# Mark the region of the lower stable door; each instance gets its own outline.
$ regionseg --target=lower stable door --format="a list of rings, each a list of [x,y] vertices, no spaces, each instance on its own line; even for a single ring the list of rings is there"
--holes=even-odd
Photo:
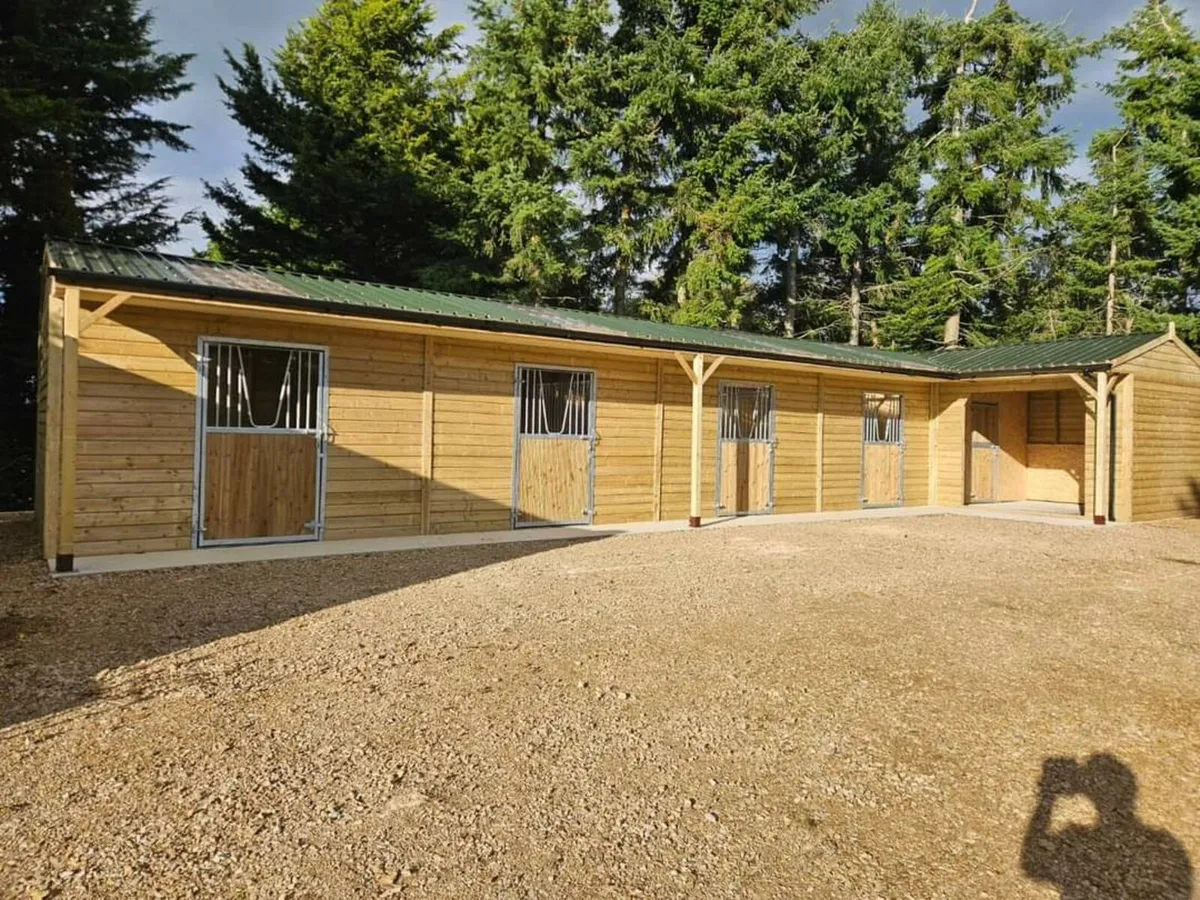
[[[595,374],[587,370],[518,366],[516,373],[512,525],[516,527],[591,523],[593,516],[595,453]]]
[[[200,353],[200,434],[198,450],[199,498],[197,546],[320,539],[322,528],[326,403],[326,353],[322,348],[226,341],[204,341]]]
[[[904,433],[903,420],[903,398],[902,394],[872,392],[863,394],[862,466],[861,470],[862,502],[863,507],[903,506]]]
[[[775,444],[775,396],[773,387],[765,384],[741,384],[722,382],[719,386],[717,467],[717,515],[742,515],[772,512],[774,505],[773,491]]]

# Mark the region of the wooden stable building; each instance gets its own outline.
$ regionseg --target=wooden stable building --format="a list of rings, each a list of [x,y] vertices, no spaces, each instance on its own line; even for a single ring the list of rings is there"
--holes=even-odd
[[[37,512],[45,555],[61,571],[72,570],[74,558],[257,542],[320,541],[518,528],[553,523],[597,524],[894,506],[957,506],[969,503],[1040,500],[1072,504],[1099,523],[1200,514],[1200,359],[1176,335],[1126,335],[990,348],[907,353],[682,326],[304,275],[93,245],[56,242],[47,247],[39,377]]]

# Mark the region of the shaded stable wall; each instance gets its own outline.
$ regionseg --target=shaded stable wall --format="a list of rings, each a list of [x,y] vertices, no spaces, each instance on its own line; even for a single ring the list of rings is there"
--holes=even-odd
[[[674,359],[510,340],[495,335],[451,336],[268,320],[214,310],[170,311],[125,305],[87,330],[80,339],[75,553],[80,556],[188,548],[192,545],[198,338],[223,337],[326,346],[329,350],[329,424],[325,532],[328,539],[413,535],[422,531],[424,391],[428,384],[432,400],[432,460],[428,494],[428,530],[432,533],[508,529],[512,496],[514,377],[517,363],[593,369],[597,377],[595,511],[596,524],[687,518],[689,505],[691,384]],[[818,509],[818,423],[823,417],[823,509],[852,509],[861,506],[862,392],[895,391],[904,394],[905,442],[904,494],[909,506],[928,502],[930,384],[911,379],[877,376],[819,375],[784,366],[725,363],[712,378],[704,391],[703,515],[715,513],[717,406],[721,381],[772,384],[776,392],[775,511],[784,514]]]
[[[121,308],[81,336],[76,552],[79,556],[191,547],[197,339],[202,335],[325,345],[329,350],[329,430],[325,535],[330,540],[420,533],[424,340],[423,336]],[[597,374],[596,522],[651,519],[655,410],[655,361],[605,358],[599,354],[517,350],[487,342],[438,339],[432,343],[435,406],[429,531],[435,533],[508,528],[511,501],[515,362],[594,368]]]
[[[1124,471],[1130,480],[1131,509],[1133,520],[1150,520],[1183,516],[1200,516],[1200,369],[1191,355],[1173,343],[1166,343],[1138,357],[1121,368],[1132,381],[1130,406],[1133,423],[1129,464],[1123,468],[1118,458],[1118,472]]]
[[[933,410],[936,434],[936,504],[943,506],[960,506],[968,502],[970,471],[970,402],[995,403],[999,408],[1000,485],[998,500],[1017,501],[1031,499],[1081,503],[1084,485],[1090,483],[1085,462],[1085,445],[1028,444],[1028,392],[1035,390],[1056,390],[1075,392],[1068,381],[1031,381],[1003,391],[949,384],[941,384],[937,391],[938,401]]]

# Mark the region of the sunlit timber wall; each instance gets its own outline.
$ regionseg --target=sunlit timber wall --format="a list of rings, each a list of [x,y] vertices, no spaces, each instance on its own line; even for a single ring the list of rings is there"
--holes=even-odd
[[[134,299],[88,329],[80,338],[74,552],[77,556],[190,548],[192,544],[198,337],[222,337],[327,346],[329,353],[329,436],[325,539],[413,535],[422,532],[422,485],[429,481],[425,531],[439,533],[507,529],[511,524],[515,365],[585,367],[597,373],[595,520],[596,524],[687,518],[689,501],[691,385],[674,359],[665,354],[622,354],[587,345],[487,334],[430,337],[416,330],[347,327],[331,319],[315,323],[257,318],[191,303],[186,310],[146,308]],[[861,506],[863,391],[900,392],[904,398],[904,502],[912,506],[929,502],[929,382],[867,374],[802,371],[793,366],[725,363],[704,389],[703,516],[714,515],[718,387],[721,381],[769,384],[776,389],[775,513],[816,511],[836,510]],[[424,393],[432,391],[431,475],[423,475]],[[106,296],[84,290],[83,311],[95,309]]]

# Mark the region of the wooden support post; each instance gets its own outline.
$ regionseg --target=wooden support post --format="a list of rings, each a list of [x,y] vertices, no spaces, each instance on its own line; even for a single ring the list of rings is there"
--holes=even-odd
[[[663,462],[664,412],[663,394],[664,390],[664,363],[661,359],[656,364],[655,427],[652,496],[652,519],[659,522],[662,518],[662,484]]]
[[[55,570],[60,573],[72,571],[74,564],[74,542],[76,467],[76,420],[78,389],[78,345],[80,302],[79,288],[68,287],[65,292],[63,311],[61,402],[60,474],[59,485],[59,513]]]
[[[46,355],[44,370],[46,379],[45,391],[46,415],[44,430],[44,447],[38,448],[41,454],[43,494],[41,499],[42,517],[42,541],[43,559],[52,560],[57,555],[57,533],[61,476],[61,436],[63,319],[64,301],[54,280],[49,278],[46,299],[47,332],[44,351]]]
[[[824,379],[823,375],[817,375],[817,382],[816,445],[816,485],[815,506],[816,512],[822,512],[824,503],[823,491],[824,471],[824,437],[825,423],[824,400]]]
[[[1079,390],[1087,397],[1094,401],[1097,395],[1096,390],[1083,376],[1072,372],[1069,376]]]
[[[1121,377],[1115,393],[1115,399],[1117,431],[1116,439],[1117,453],[1113,508],[1114,517],[1117,522],[1132,522],[1133,492],[1134,422],[1134,383],[1132,374]]]
[[[106,317],[114,311],[131,297],[131,293],[117,293],[112,296],[98,308],[88,313],[83,313],[80,318],[79,333],[83,333],[92,325]]]
[[[1109,377],[1107,372],[1100,371],[1096,374],[1095,415],[1095,448],[1093,462],[1094,491],[1093,498],[1093,517],[1095,525],[1103,525],[1107,522],[1108,506],[1108,491],[1111,469],[1109,462]]]
[[[421,460],[420,534],[428,534],[430,530],[432,485],[433,481],[434,370],[433,337],[425,336],[423,344],[423,382],[422,405]]]
[[[703,390],[706,383],[725,360],[724,356],[718,357],[705,367],[704,354],[696,354],[689,365],[685,357],[679,353],[674,353],[675,359],[688,376],[692,383],[692,416],[689,527],[700,527],[702,501],[701,482],[703,426]]]
[[[701,475],[702,459],[702,446],[704,367],[705,363],[703,354],[695,354],[692,363],[692,411],[691,434],[689,527],[697,528],[701,525],[702,487]]]
[[[928,431],[929,479],[927,505],[938,506],[939,487],[938,430],[940,414],[940,385],[934,381],[930,386]]]

